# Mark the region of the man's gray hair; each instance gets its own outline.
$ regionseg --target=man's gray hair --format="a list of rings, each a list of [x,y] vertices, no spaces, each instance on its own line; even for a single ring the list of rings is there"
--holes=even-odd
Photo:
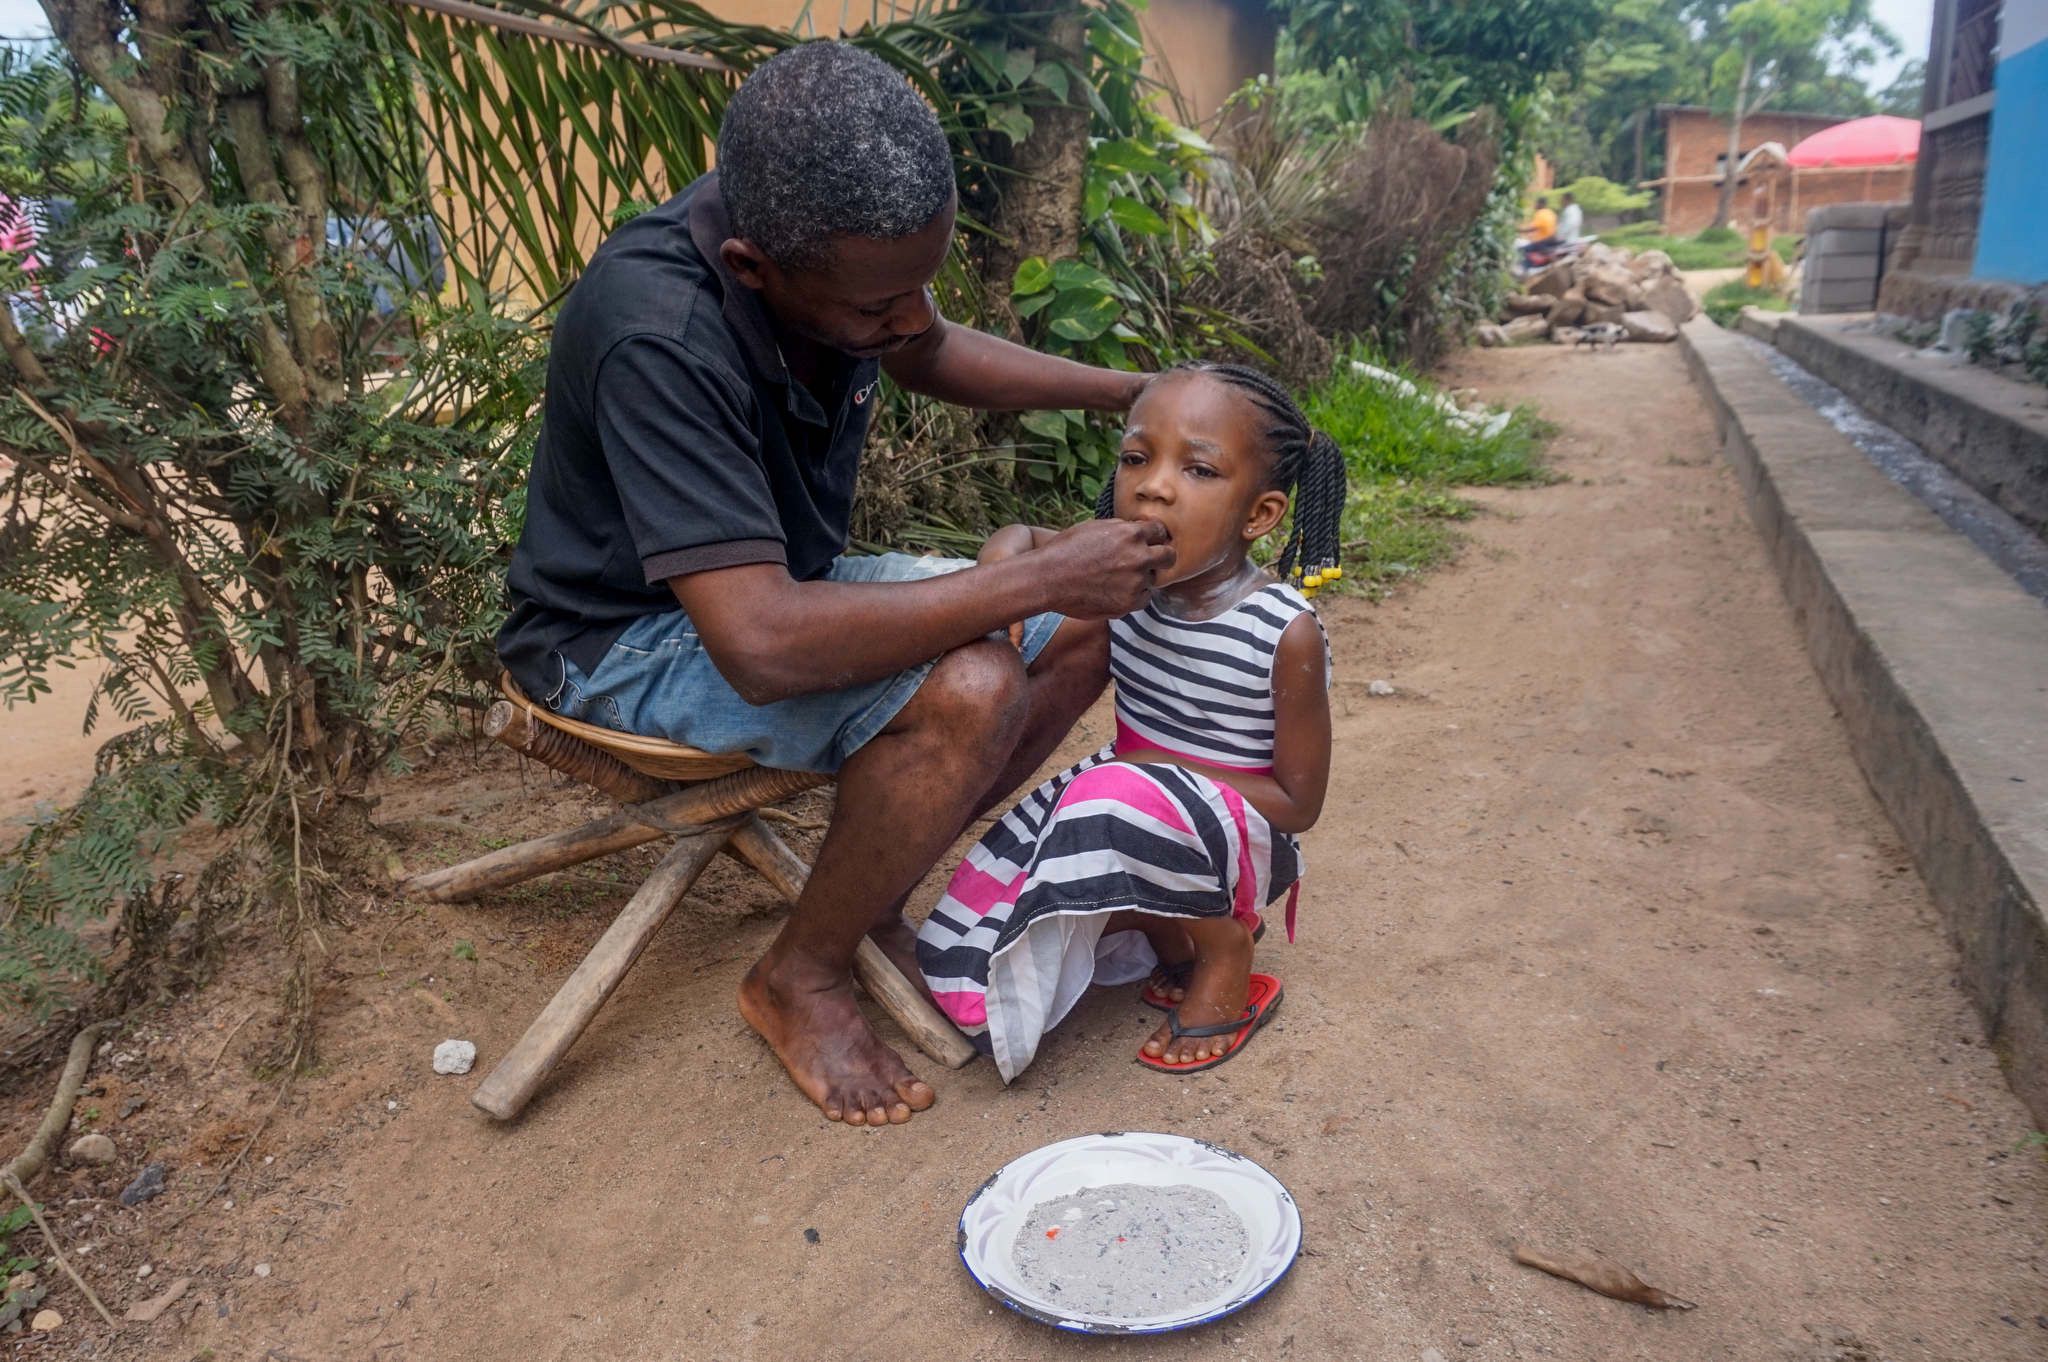
[[[735,236],[750,241],[786,269],[817,269],[829,263],[832,237],[844,235],[891,240],[914,234],[932,222],[952,200],[954,175],[950,146],[934,112],[897,71],[872,54],[843,43],[817,40],[780,53],[750,74],[730,101],[717,142],[720,185]]]

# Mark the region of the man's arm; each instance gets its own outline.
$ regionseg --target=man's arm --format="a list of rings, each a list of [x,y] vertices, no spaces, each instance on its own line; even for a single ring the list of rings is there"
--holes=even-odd
[[[1126,411],[1151,375],[1099,368],[1051,356],[939,318],[929,330],[881,362],[890,379],[905,389],[956,405],[994,411],[1073,409]]]
[[[797,582],[782,565],[760,563],[696,572],[668,582],[719,671],[742,697],[755,705],[862,684],[926,662],[1038,612],[1053,610],[1082,619],[1114,618],[1137,608],[1151,588],[1154,571],[1171,565],[1174,553],[1157,523],[1104,520],[1086,522],[1047,540],[1043,546],[991,564],[919,581],[881,583]]]

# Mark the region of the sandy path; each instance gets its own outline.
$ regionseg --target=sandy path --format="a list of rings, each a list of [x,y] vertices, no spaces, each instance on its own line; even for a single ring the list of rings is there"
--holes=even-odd
[[[0,845],[10,844],[20,832],[14,821],[30,815],[42,804],[62,806],[81,792],[90,779],[97,749],[124,726],[103,724],[93,735],[83,732],[83,720],[101,668],[88,659],[73,669],[53,668],[49,674],[50,692],[34,702],[0,710]]]
[[[1338,759],[1329,813],[1312,836],[1302,942],[1266,944],[1260,958],[1288,981],[1288,1006],[1241,1060],[1179,1084],[1130,1063],[1153,1018],[1126,995],[1092,996],[1011,1091],[985,1065],[939,1078],[941,1105],[905,1129],[862,1133],[826,1125],[799,1101],[730,1007],[735,982],[774,924],[725,907],[672,923],[524,1123],[500,1129],[468,1108],[468,1083],[427,1075],[426,1049],[457,1024],[495,1061],[558,979],[485,938],[537,900],[434,912],[421,926],[444,963],[447,937],[474,936],[485,962],[438,981],[460,1020],[443,1021],[365,963],[334,989],[333,1069],[307,1092],[319,1114],[278,1127],[278,1175],[253,1170],[240,1208],[194,1222],[233,1233],[159,1248],[159,1269],[205,1273],[189,1317],[157,1326],[151,1356],[502,1362],[506,1359],[1205,1357],[1452,1359],[2023,1359],[2048,1355],[2047,1171],[1961,997],[1929,901],[1855,770],[1672,347],[1588,354],[1541,347],[1471,354],[1450,377],[1558,420],[1560,486],[1492,494],[1466,559],[1389,606],[1337,603]],[[1145,1126],[1205,1135],[1261,1158],[1300,1198],[1310,1250],[1281,1289],[1234,1321],[1182,1339],[1096,1343],[1059,1337],[990,1307],[953,1256],[953,1224],[965,1195],[1004,1158],[1076,1132]],[[1517,1239],[1599,1247],[1701,1307],[1687,1316],[1654,1316],[1512,1265],[1507,1250]],[[613,889],[569,919],[579,944],[601,928]],[[1374,677],[1392,678],[1398,697],[1367,699]],[[518,796],[500,777],[478,799]]]

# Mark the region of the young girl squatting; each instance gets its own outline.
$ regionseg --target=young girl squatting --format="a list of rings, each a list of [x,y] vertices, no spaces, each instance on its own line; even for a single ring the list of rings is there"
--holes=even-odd
[[[1341,574],[1338,539],[1345,495],[1343,459],[1333,441],[1311,428],[1281,384],[1245,366],[1192,363],[1159,374],[1132,407],[1115,476],[1097,513],[1162,524],[1176,553],[1145,608],[1112,624],[1111,665],[1118,730],[1113,744],[1044,783],[995,824],[967,856],[918,936],[918,962],[938,1004],[1010,1082],[1091,983],[1118,984],[1151,976],[1142,998],[1168,1015],[1137,1054],[1145,1065],[1181,1074],[1223,1063],[1247,1043],[1281,999],[1280,980],[1250,969],[1264,909],[1286,895],[1289,938],[1302,865],[1297,837],[1320,816],[1330,764],[1329,649],[1307,595]],[[1032,552],[1052,531],[1012,525],[989,540],[983,561]],[[1250,559],[1251,548],[1289,519],[1292,525],[1271,575]]]

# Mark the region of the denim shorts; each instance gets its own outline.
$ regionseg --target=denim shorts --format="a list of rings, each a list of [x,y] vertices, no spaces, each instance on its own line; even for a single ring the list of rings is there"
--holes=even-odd
[[[833,773],[902,711],[936,664],[936,659],[876,681],[757,706],[743,699],[716,669],[688,616],[679,609],[641,618],[630,625],[588,675],[559,651],[552,656],[558,683],[544,701],[555,713],[616,730],[663,739],[715,753],[744,753],[763,766]],[[839,557],[826,579],[844,582],[916,581],[972,567],[971,560],[891,554]],[[1064,617],[1042,613],[1026,621],[1020,653],[1028,666],[1044,649]]]

